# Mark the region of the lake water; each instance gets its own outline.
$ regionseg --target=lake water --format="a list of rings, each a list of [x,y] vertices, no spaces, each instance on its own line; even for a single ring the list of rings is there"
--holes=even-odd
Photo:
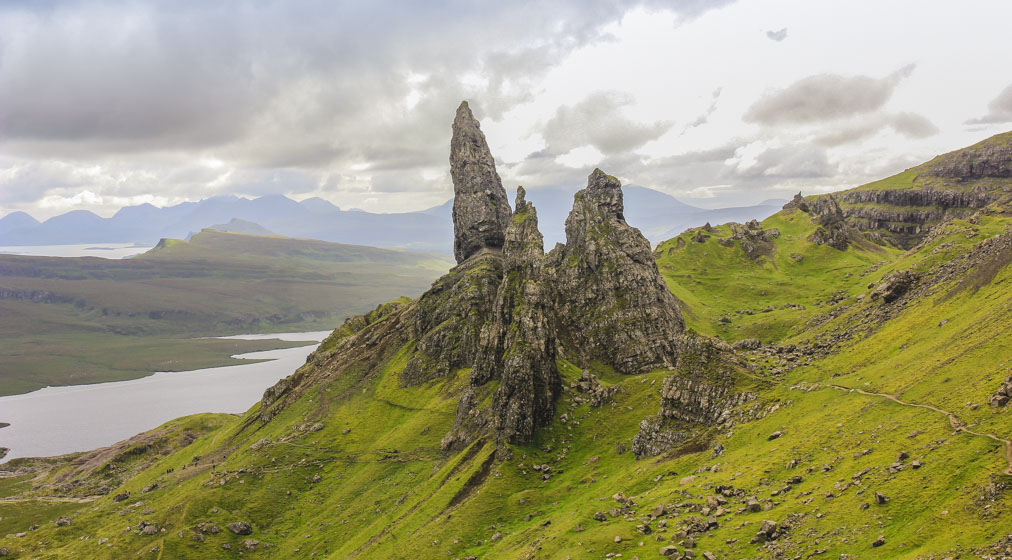
[[[272,361],[180,372],[162,372],[137,380],[74,386],[49,387],[26,394],[0,397],[0,421],[11,425],[0,429],[0,446],[11,449],[4,461],[18,457],[53,456],[107,446],[153,428],[177,417],[204,412],[243,413],[260,399],[265,389],[296,370],[330,331],[233,336],[225,338],[259,339],[276,339],[316,343],[302,347],[240,354],[237,358],[268,359]]]
[[[38,245],[34,246],[0,246],[0,253],[21,255],[63,257],[80,257],[89,256],[113,259],[120,259],[140,254],[148,251],[152,247],[138,246],[132,243],[101,243],[97,244]]]

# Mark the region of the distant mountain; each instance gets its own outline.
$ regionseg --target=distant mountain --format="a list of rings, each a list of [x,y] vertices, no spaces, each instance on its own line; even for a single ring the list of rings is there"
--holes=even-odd
[[[256,223],[244,220],[234,218],[227,223],[209,226],[207,229],[232,233],[238,233],[248,235],[256,235],[265,236],[275,235],[274,233]]]
[[[0,237],[11,231],[38,226],[40,222],[26,213],[18,211],[7,215],[0,219]]]
[[[0,219],[0,245],[48,245],[94,243],[133,243],[152,246],[163,238],[185,238],[206,228],[261,235],[270,234],[379,247],[450,253],[452,201],[422,211],[384,214],[352,209],[344,210],[324,199],[316,197],[297,202],[279,194],[252,199],[224,195],[162,208],[147,204],[122,208],[108,219],[87,211],[74,211],[39,222],[24,212],[17,212]],[[765,218],[780,209],[782,201],[770,201],[754,206],[708,210],[686,204],[667,194],[645,187],[631,185],[624,188],[627,220],[655,244],[674,236],[688,228],[704,224]],[[531,189],[527,196],[537,207],[546,247],[565,241],[564,222],[573,204],[573,195],[579,187],[574,186]]]

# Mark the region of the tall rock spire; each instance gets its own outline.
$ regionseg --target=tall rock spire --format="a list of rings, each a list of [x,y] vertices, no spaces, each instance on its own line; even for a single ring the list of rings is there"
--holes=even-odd
[[[649,243],[637,229],[625,222],[621,182],[596,168],[588,179],[588,187],[576,193],[573,209],[565,223],[567,244],[552,251],[556,312],[562,322],[560,331],[567,333],[568,346],[586,361],[597,361],[608,364],[621,373],[632,374],[675,365],[678,352],[676,342],[684,327],[677,300],[667,287],[657,268]]]
[[[458,108],[452,127],[453,131],[450,156],[451,174],[454,190],[453,218],[454,226],[454,253],[458,264],[484,248],[501,249],[504,243],[506,229],[510,222],[511,212],[506,193],[497,174],[494,161],[478,122],[473,116],[465,100]]]

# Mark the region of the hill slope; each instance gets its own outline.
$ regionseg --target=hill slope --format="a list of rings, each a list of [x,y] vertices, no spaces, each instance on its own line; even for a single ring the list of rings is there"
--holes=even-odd
[[[691,231],[658,247],[656,268],[638,235],[621,220],[621,192],[607,175],[595,173],[576,198],[565,247],[543,255],[535,210],[520,195],[503,237],[489,236],[417,301],[391,303],[345,323],[315,352],[309,363],[266,393],[241,419],[183,419],[197,437],[184,448],[169,442],[131,454],[114,491],[82,504],[54,501],[93,492],[102,468],[66,477],[68,458],[42,465],[12,460],[4,489],[18,501],[0,503],[5,528],[26,533],[0,540],[13,554],[33,557],[496,558],[930,558],[1007,556],[1012,523],[1012,447],[1007,394],[1011,390],[1012,208],[1002,200],[933,228],[908,251],[875,244],[828,197],[798,200],[765,222]],[[490,177],[479,156],[459,182],[486,192],[472,177]],[[678,301],[654,291],[661,273]],[[482,148],[475,125],[464,145]],[[459,212],[460,219],[480,220],[480,210]],[[518,419],[534,422],[531,432],[517,431]],[[174,423],[150,438],[178,429]]]

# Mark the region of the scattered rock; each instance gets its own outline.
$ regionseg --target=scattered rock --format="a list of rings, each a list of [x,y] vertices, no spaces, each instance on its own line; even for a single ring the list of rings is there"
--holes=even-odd
[[[252,534],[253,528],[251,523],[244,521],[237,521],[230,523],[227,527],[232,533],[243,536]]]

